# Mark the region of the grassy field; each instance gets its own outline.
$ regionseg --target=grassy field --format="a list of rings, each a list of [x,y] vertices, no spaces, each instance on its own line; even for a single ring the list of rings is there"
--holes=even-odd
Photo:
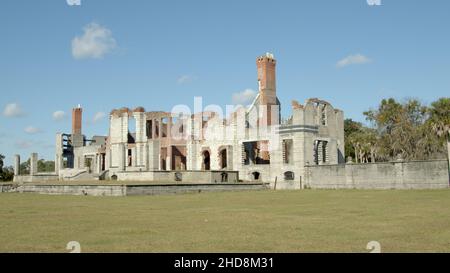
[[[374,240],[380,242],[382,252],[450,252],[450,190],[408,191],[357,191],[305,190],[301,191],[282,191],[234,192],[155,196],[119,197],[57,196],[27,194],[0,194],[0,252],[68,252],[65,248],[68,241],[79,241],[83,252],[366,252],[367,243]]]

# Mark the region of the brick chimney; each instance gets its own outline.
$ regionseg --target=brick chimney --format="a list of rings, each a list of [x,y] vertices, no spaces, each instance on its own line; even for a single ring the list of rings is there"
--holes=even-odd
[[[76,106],[78,107],[72,109],[72,135],[81,135],[82,133],[82,109],[80,105]]]
[[[259,103],[263,110],[267,109],[267,112],[264,113],[264,119],[267,119],[267,125],[272,125],[272,111],[271,106],[277,105],[276,86],[276,61],[272,53],[266,53],[266,54],[257,58],[256,61],[258,73],[259,99]],[[274,108],[274,110],[278,108]]]

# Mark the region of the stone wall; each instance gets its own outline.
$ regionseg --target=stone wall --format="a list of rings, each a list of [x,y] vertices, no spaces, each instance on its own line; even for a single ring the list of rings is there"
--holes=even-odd
[[[17,189],[17,185],[16,185],[12,183],[0,183],[0,193],[5,192],[10,192],[15,190],[16,187]]]
[[[54,174],[38,173],[40,174],[30,175],[20,175],[14,176],[14,180],[13,181],[17,183],[23,183],[42,182],[57,181],[59,180],[59,176],[55,174]]]
[[[126,186],[120,185],[81,185],[29,185],[25,184],[19,186],[15,191],[22,193],[34,193],[56,195],[78,195],[101,196],[126,196]]]
[[[449,173],[447,160],[433,160],[431,161],[397,162],[381,163],[355,164],[308,166],[305,167],[305,186],[315,189],[424,189],[449,188]]]
[[[37,184],[33,185],[27,184],[16,186],[11,184],[7,185],[0,185],[0,192],[38,193],[38,194],[61,195],[75,195],[98,196],[117,196],[140,195],[174,194],[183,193],[195,193],[217,191],[231,191],[254,190],[264,190],[268,189],[268,185],[260,183],[224,183],[220,184],[179,184],[165,185],[161,184],[147,185],[55,185],[41,185]]]
[[[158,183],[162,182],[166,182],[201,183],[222,183],[222,173],[226,173],[228,177],[226,182],[235,183],[239,181],[238,171],[157,171],[141,172],[137,171],[135,172],[121,172],[115,173],[118,181],[146,181]]]
[[[231,191],[254,190],[265,190],[270,188],[267,184],[255,183],[222,183],[220,184],[190,184],[168,185],[154,185],[150,186],[132,185],[127,186],[127,195],[150,195],[167,194],[190,193],[210,192],[217,191]]]

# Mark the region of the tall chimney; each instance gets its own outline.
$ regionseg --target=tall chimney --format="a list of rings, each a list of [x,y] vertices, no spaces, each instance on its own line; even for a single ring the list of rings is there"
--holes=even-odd
[[[256,61],[258,73],[259,97],[260,106],[262,106],[264,123],[268,125],[272,125],[272,123],[277,123],[277,121],[272,119],[272,115],[276,116],[278,111],[276,89],[276,61],[272,53],[266,53],[265,55],[258,57]],[[273,110],[275,112],[272,114]]]
[[[82,110],[81,105],[79,105],[75,108],[73,108],[72,113],[72,135],[81,135],[82,133]]]

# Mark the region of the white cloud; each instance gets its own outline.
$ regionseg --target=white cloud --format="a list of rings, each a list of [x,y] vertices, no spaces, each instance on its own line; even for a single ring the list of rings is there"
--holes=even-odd
[[[17,140],[15,144],[17,148],[22,149],[27,149],[32,147],[33,145],[34,144],[30,141],[22,140]]]
[[[16,103],[10,103],[5,106],[3,113],[4,116],[9,117],[19,117],[24,116],[25,113],[23,111],[20,106]]]
[[[64,120],[66,117],[66,113],[63,111],[59,110],[57,111],[56,111],[52,114],[53,120],[58,121]]]
[[[233,93],[232,98],[232,100],[233,104],[246,105],[250,104],[253,101],[257,94],[257,92],[251,89],[245,89],[244,91],[237,93]]]
[[[29,126],[25,128],[24,131],[29,134],[34,134],[38,133],[42,131],[41,129],[33,126]]]
[[[183,75],[179,77],[178,76],[177,82],[178,84],[182,84],[190,82],[193,80],[193,77],[189,75]]]
[[[363,64],[369,63],[373,61],[369,58],[361,54],[356,54],[354,55],[350,55],[339,61],[337,61],[339,62],[335,65],[339,68],[345,67],[350,65]]]
[[[116,46],[116,41],[112,36],[112,32],[108,29],[96,23],[91,23],[84,27],[84,35],[75,37],[72,41],[72,54],[75,59],[95,58],[96,59],[102,58],[104,55],[112,51]]]
[[[381,0],[367,0],[367,4],[370,6],[378,6],[382,5]]]
[[[100,121],[101,120],[106,117],[106,114],[103,112],[98,112],[94,115],[93,119],[93,123],[96,123]]]

